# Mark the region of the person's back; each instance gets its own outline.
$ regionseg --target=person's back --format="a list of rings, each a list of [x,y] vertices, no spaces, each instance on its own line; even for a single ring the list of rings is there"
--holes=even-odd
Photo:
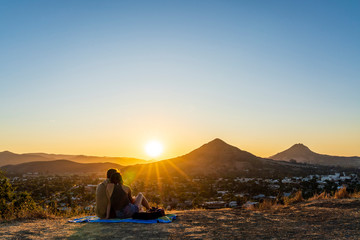
[[[106,193],[106,189],[108,182],[109,184],[109,179],[113,173],[115,173],[119,170],[115,169],[108,169],[107,174],[107,179],[98,185],[96,191],[96,206],[95,211],[97,216],[101,218],[105,218],[106,216],[107,210],[108,198]]]
[[[96,207],[95,211],[97,216],[100,218],[104,218],[106,217],[106,213],[108,200],[106,193],[106,187],[109,181],[107,180],[105,180],[105,181],[98,185],[96,191]]]
[[[128,195],[128,193],[123,189],[123,185],[114,185],[114,188],[110,198],[111,210],[110,209],[111,213],[110,212],[111,217],[115,217],[124,218],[131,214],[127,211],[129,209],[125,208],[129,205],[130,201]]]
[[[128,218],[132,217],[136,213],[140,211],[141,205],[144,205],[148,210],[150,207],[148,203],[144,196],[140,192],[135,199],[131,196],[131,188],[125,185],[124,186],[121,174],[117,172],[113,174],[110,178],[110,183],[107,184],[106,189],[106,193],[108,198],[107,211],[106,218]]]

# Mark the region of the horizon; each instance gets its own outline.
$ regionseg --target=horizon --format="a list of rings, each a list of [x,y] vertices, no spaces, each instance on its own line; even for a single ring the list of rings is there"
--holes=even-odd
[[[218,138],[216,138],[212,140],[192,149],[185,153],[180,154],[180,155],[167,158],[156,157],[148,159],[143,159],[130,156],[107,156],[105,155],[101,156],[95,155],[79,154],[63,153],[59,153],[37,152],[32,152],[20,153],[7,150],[0,151],[0,153],[3,152],[8,152],[16,154],[47,154],[62,155],[83,156],[91,157],[108,158],[131,158],[148,161],[151,162],[156,161],[154,162],[166,160],[173,158],[179,157],[187,154],[197,149],[202,147],[207,144],[217,140],[219,140],[223,142],[228,145],[235,147],[243,151],[249,152],[250,153],[258,157],[265,158],[270,158],[270,157],[287,150],[297,145],[300,145],[305,147],[311,150],[312,152],[323,155],[329,155],[329,154],[321,152],[314,151],[312,148],[303,143],[295,143],[289,147],[285,149],[279,151],[268,156],[260,156],[256,154],[246,150],[227,142],[222,139]],[[333,155],[333,156],[344,157],[360,157],[356,155],[350,156]]]
[[[236,147],[260,157],[269,157],[301,141],[316,153],[340,156],[360,156],[360,95],[359,66],[360,60],[359,1],[340,2],[336,1],[299,2],[277,1],[226,2],[214,1],[136,1],[83,1],[70,2],[37,0],[33,1],[3,1],[0,7],[0,28],[3,36],[0,40],[0,85],[0,148],[11,152],[24,153],[51,153],[94,156],[119,156],[151,160],[144,147],[151,141],[159,141],[164,152],[154,159],[168,159],[188,152],[217,137]]]

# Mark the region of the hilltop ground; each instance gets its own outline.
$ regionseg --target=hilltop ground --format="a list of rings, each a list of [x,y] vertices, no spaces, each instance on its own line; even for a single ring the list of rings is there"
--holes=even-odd
[[[57,219],[27,220],[5,223],[0,224],[0,235],[2,239],[360,239],[360,199],[329,199],[302,203],[287,207],[270,210],[256,211],[240,209],[194,210],[176,212],[178,219],[171,224],[160,224],[106,223],[68,223],[66,218]]]

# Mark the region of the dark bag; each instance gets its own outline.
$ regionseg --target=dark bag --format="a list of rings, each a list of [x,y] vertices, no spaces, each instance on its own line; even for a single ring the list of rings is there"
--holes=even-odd
[[[142,212],[134,213],[132,217],[134,219],[149,220],[156,219],[160,217],[165,216],[165,212],[164,209],[155,208],[153,207],[146,212]]]

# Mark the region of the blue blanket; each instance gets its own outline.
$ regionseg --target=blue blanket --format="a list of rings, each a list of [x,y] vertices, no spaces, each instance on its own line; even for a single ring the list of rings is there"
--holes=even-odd
[[[99,217],[95,216],[88,216],[80,218],[76,218],[68,221],[68,222],[73,223],[88,223],[92,222],[109,223],[119,223],[123,222],[136,223],[144,223],[148,224],[155,223],[170,223],[177,218],[175,214],[167,214],[166,216],[151,220],[144,220],[128,218],[126,219],[100,219]]]

